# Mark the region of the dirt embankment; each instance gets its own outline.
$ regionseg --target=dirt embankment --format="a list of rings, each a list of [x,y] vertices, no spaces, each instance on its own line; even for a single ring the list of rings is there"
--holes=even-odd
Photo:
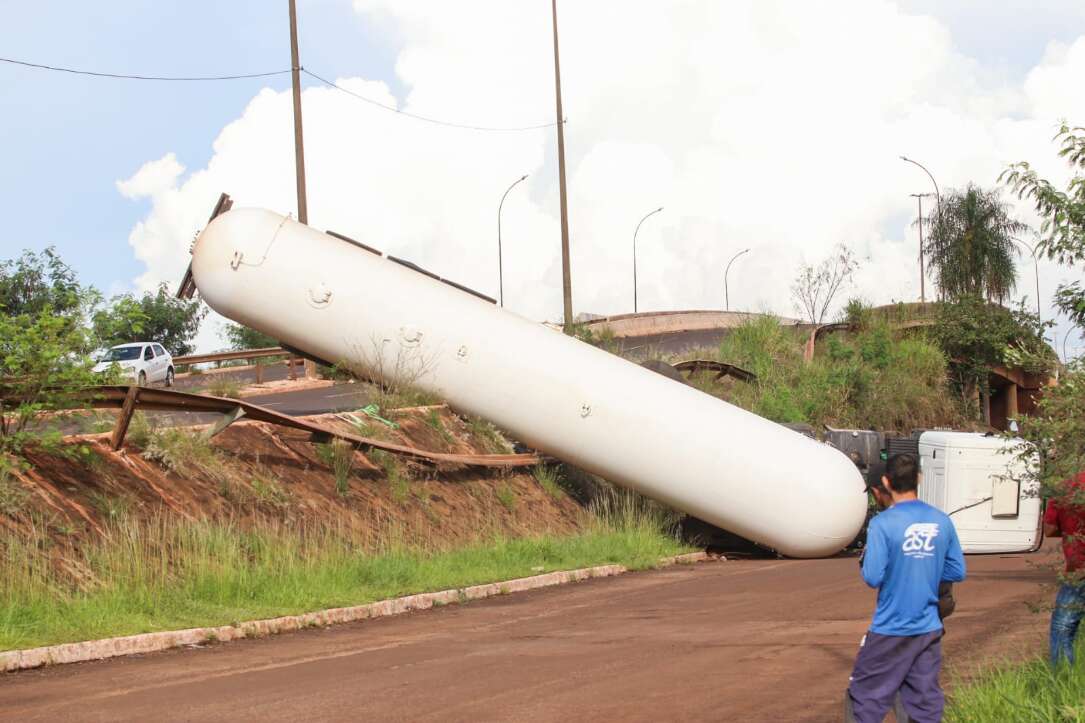
[[[0,513],[0,524],[16,532],[44,524],[52,537],[73,538],[106,531],[111,521],[121,517],[152,518],[165,512],[193,519],[228,519],[247,524],[264,520],[302,525],[331,524],[348,528],[353,535],[378,542],[395,533],[406,543],[449,545],[495,534],[513,537],[545,532],[569,533],[581,526],[581,508],[559,491],[544,489],[529,470],[435,469],[382,452],[363,453],[330,445],[314,445],[306,434],[261,423],[239,421],[207,443],[196,430],[133,430],[123,450],[113,452],[105,435],[89,435],[71,440],[72,455],[28,453],[29,469],[15,473],[7,484],[16,487]],[[362,417],[361,429],[330,414],[312,418],[326,424],[428,450],[465,454],[507,452],[507,444],[489,424],[464,420],[443,407],[409,409],[392,415],[398,429]],[[88,448],[86,454],[75,451],[79,444]]]

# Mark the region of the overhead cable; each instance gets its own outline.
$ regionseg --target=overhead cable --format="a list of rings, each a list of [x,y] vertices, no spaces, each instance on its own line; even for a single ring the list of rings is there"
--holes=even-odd
[[[518,132],[542,129],[557,126],[556,122],[528,126],[508,127],[481,126],[445,121],[405,111],[393,106],[384,104],[370,98],[365,97],[314,73],[302,67],[300,71],[330,87],[338,90],[366,103],[391,112],[417,120],[443,126],[476,131],[497,132]]]
[[[271,77],[290,73],[291,69],[254,73],[207,76],[168,76],[110,73],[42,64],[8,58],[0,57],[0,62],[36,69],[79,75],[118,79],[153,81],[222,81]],[[489,132],[521,132],[548,128],[556,126],[555,122],[524,126],[509,127],[474,125],[443,120],[410,112],[366,97],[308,70],[300,66],[298,70],[325,85],[351,96],[356,99],[378,108],[417,120],[441,126],[467,130]]]
[[[218,81],[257,78],[280,75],[290,73],[290,69],[257,73],[211,76],[160,76],[108,73],[40,64],[14,59],[0,57],[0,62],[38,69],[80,75],[119,79],[159,81]]]

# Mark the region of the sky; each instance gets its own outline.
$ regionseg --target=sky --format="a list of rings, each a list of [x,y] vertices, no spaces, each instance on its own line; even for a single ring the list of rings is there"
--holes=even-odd
[[[745,247],[729,276],[731,308],[794,316],[789,289],[801,263],[817,263],[843,242],[860,258],[860,270],[844,294],[877,304],[919,299],[915,194],[934,190],[924,172],[898,158],[904,153],[930,168],[943,192],[972,182],[991,188],[1007,163],[1027,159],[1056,182],[1067,178],[1051,140],[1060,119],[1085,124],[1085,5],[1067,0],[838,0],[816,3],[794,0],[701,1],[567,0],[559,1],[574,311],[609,314],[632,311],[632,235],[639,218],[662,205],[637,236],[639,310],[723,307],[723,266]],[[234,81],[187,83],[106,79],[47,72],[0,63],[0,130],[6,146],[0,181],[8,231],[0,236],[0,259],[54,245],[86,282],[112,294],[176,284],[188,263],[188,248],[222,190],[237,203],[296,213],[289,75]],[[502,215],[506,307],[529,318],[555,320],[562,314],[555,128],[490,133],[436,125],[378,108],[302,76],[310,225],[346,234],[496,297],[497,291],[496,207],[507,186],[525,173],[530,177],[508,195]],[[554,123],[550,4],[544,0],[298,0],[301,65],[362,96],[413,113],[466,125],[515,128]],[[241,74],[289,69],[288,3],[247,0],[171,3],[113,0],[107,5],[40,0],[36,3],[5,2],[0,57],[106,72],[155,75]],[[1040,260],[1040,299],[1044,318],[1054,318],[1050,295],[1073,271]],[[1033,260],[1025,253],[1019,261],[1018,298],[1036,304]],[[1053,335],[1058,350],[1083,351],[1085,344],[1062,318]],[[221,318],[211,316],[197,342],[203,351],[221,347]],[[1029,206],[1007,196],[1020,220],[1038,226]]]

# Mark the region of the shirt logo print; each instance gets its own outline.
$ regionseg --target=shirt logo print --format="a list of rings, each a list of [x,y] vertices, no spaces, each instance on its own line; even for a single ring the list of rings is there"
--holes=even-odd
[[[915,558],[933,557],[935,551],[934,540],[939,535],[939,525],[935,523],[913,523],[905,530],[905,539],[902,545],[902,551],[907,556]]]

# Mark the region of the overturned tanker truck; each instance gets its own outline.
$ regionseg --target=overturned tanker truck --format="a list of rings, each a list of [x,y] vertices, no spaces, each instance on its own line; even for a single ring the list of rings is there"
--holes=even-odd
[[[267,210],[239,208],[217,215],[194,242],[191,274],[202,297],[218,313],[267,334],[312,357],[362,369],[392,370],[408,365],[418,373],[413,383],[448,400],[454,408],[489,420],[529,446],[789,556],[807,558],[833,555],[854,539],[868,510],[863,480],[855,465],[841,452],[718,399],[538,324],[361,244],[317,230]]]

